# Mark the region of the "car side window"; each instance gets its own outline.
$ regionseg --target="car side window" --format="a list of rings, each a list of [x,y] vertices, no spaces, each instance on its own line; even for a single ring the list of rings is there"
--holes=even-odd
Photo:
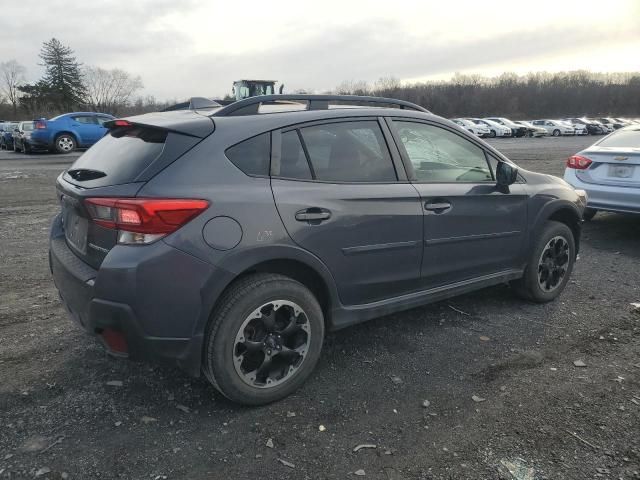
[[[96,124],[96,122],[95,117],[91,116],[75,116],[71,118],[74,121],[81,124]]]
[[[317,180],[333,182],[391,182],[396,181],[397,177],[386,142],[378,122],[374,120],[339,122],[301,128],[300,132],[308,157],[311,166],[313,178]]]
[[[270,163],[270,133],[264,133],[246,140],[226,149],[225,154],[233,164],[247,175],[260,176],[268,176]]]
[[[311,180],[313,178],[311,172],[308,161],[306,156],[297,129],[283,133],[281,136],[281,155],[279,176],[287,178]]]
[[[393,120],[396,128],[407,155],[413,166],[417,181],[425,183],[452,183],[459,182],[463,183],[492,182],[494,179],[483,149],[461,136],[440,127],[422,123]]]
[[[96,116],[97,123],[101,126],[105,123],[112,120],[112,119],[108,117]]]

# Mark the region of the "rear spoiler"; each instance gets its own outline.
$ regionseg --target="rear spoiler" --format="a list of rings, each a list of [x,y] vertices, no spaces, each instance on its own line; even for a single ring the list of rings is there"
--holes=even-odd
[[[181,110],[183,111],[157,112],[113,120],[104,123],[104,126],[109,129],[124,128],[144,128],[164,130],[194,137],[203,138],[213,133],[214,129],[213,119],[207,116],[200,115],[193,111],[189,110]]]

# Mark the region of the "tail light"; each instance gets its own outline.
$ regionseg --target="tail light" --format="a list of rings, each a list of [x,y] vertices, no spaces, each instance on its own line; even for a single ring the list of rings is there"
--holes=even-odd
[[[202,212],[209,206],[209,202],[204,200],[186,199],[130,198],[87,198],[85,203],[93,222],[103,227],[118,231],[118,243],[125,244],[149,244],[177,230]]]
[[[46,121],[44,120],[38,120],[33,123],[35,123],[34,127],[36,128],[34,129],[46,129]]]
[[[593,163],[592,160],[586,157],[578,155],[574,155],[569,157],[566,164],[568,168],[576,169],[581,170],[585,170]]]

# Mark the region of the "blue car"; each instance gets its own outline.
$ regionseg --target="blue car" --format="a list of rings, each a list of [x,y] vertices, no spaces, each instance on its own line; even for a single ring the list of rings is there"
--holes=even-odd
[[[60,115],[49,120],[41,119],[34,121],[34,128],[26,146],[27,150],[44,150],[55,151],[59,153],[69,153],[78,148],[87,148],[91,146],[103,137],[107,131],[103,124],[114,119],[112,115],[92,112],[75,112]]]
[[[18,126],[19,122],[4,122],[0,124],[0,149],[10,150],[14,149],[13,139],[13,135],[14,131]]]

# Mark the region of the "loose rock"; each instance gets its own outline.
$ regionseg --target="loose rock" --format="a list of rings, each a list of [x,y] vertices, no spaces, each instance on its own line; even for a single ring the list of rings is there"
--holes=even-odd
[[[274,447],[274,443],[272,439],[270,438],[269,438],[266,443],[266,447],[273,449]]]
[[[579,359],[580,360],[575,360],[573,363],[575,367],[579,367],[580,368],[585,367],[587,366],[585,362]]]
[[[430,401],[425,399],[424,401],[423,399],[422,405],[424,408],[428,408],[430,405]]]
[[[354,472],[354,475],[361,476],[365,476],[366,474],[364,470],[363,469],[359,469]]]
[[[123,385],[123,381],[119,380],[112,380],[106,382],[106,385],[116,387],[122,387]]]
[[[486,399],[482,397],[478,396],[474,394],[472,397],[471,397],[474,402],[478,403],[486,401]]]

